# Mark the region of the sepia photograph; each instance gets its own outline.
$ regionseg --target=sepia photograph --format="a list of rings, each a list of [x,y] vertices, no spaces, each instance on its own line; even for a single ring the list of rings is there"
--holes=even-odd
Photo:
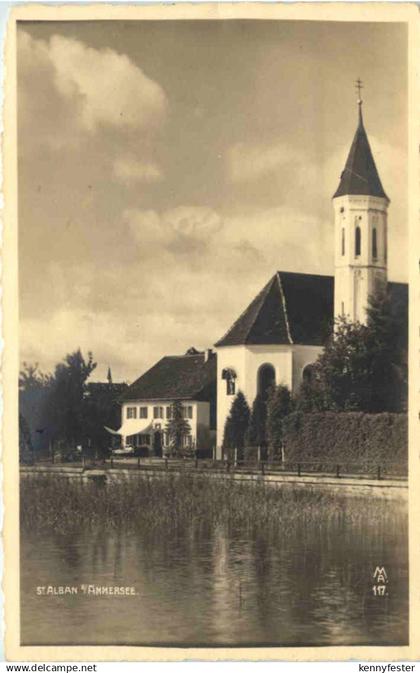
[[[212,15],[207,18],[24,19],[16,21],[16,221],[18,300],[18,380],[14,380],[18,431],[14,453],[17,478],[19,557],[14,559],[19,585],[19,647],[123,646],[168,648],[303,648],[409,646],[408,428],[409,200],[409,31],[407,21],[278,19]]]

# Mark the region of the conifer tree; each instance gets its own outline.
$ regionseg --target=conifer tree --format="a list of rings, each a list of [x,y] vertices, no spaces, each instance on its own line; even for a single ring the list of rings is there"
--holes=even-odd
[[[184,438],[185,437],[191,434],[191,428],[189,422],[184,416],[183,405],[179,400],[173,402],[170,408],[170,418],[166,425],[166,429],[168,436],[170,446],[173,452],[177,453],[181,452],[183,448]]]
[[[245,440],[247,445],[254,447],[260,447],[266,444],[266,432],[267,410],[267,404],[261,394],[257,394],[253,404],[249,424],[246,434]]]
[[[270,448],[274,456],[278,455],[283,447],[283,418],[292,412],[293,406],[291,394],[287,386],[279,385],[272,391],[268,400],[267,409],[267,434]]]
[[[237,449],[239,458],[243,458],[245,442],[245,435],[249,424],[250,410],[243,392],[239,390],[232,403],[229,415],[225,421],[223,449]]]

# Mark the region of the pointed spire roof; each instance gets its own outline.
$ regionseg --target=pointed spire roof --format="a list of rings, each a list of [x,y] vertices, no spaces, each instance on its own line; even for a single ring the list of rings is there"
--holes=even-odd
[[[341,175],[340,182],[333,198],[345,195],[367,195],[389,199],[388,198],[382,186],[372,153],[363,122],[362,107],[362,101],[358,100],[359,112],[359,122],[344,169]]]
[[[334,279],[329,276],[283,272],[277,272],[241,315],[228,331],[214,346],[218,347],[240,345],[256,345],[299,344],[316,345],[324,343],[330,332],[330,324],[333,311]]]

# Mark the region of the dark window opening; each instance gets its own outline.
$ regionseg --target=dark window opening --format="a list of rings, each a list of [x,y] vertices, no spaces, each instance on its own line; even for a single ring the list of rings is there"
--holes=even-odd
[[[343,257],[345,254],[345,229],[343,228],[342,227],[341,245],[341,253]]]
[[[270,364],[265,364],[260,367],[258,371],[257,380],[257,389],[263,400],[267,400],[271,389],[275,387],[275,371],[274,367]]]
[[[235,395],[236,391],[236,373],[233,369],[227,368],[222,370],[222,379],[226,381],[226,395]]]
[[[357,226],[355,232],[355,255],[356,257],[361,255],[361,230],[359,226]]]
[[[374,260],[376,260],[378,256],[377,239],[377,232],[376,228],[373,228],[372,233],[372,255]]]

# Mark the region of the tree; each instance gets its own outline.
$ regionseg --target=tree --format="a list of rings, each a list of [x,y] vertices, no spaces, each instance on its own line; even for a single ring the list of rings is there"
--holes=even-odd
[[[248,446],[258,446],[260,447],[266,444],[266,432],[267,410],[267,404],[261,394],[257,394],[253,404],[248,427],[246,432],[245,441]]]
[[[250,409],[243,392],[239,390],[232,403],[230,411],[225,423],[223,446],[224,449],[238,449],[238,458],[243,458],[245,442],[245,435],[248,428],[250,416]]]
[[[374,383],[371,405],[373,410],[399,411],[406,408],[408,389],[408,370],[407,361],[408,339],[408,315],[406,320],[398,320],[396,316],[405,315],[396,304],[396,300],[392,301],[387,285],[382,284],[370,298],[367,313],[368,318],[367,323],[371,331],[374,353],[372,365],[372,375]]]
[[[48,428],[50,428],[50,419],[49,408],[50,406],[53,377],[49,374],[45,374],[40,371],[38,363],[32,364],[24,362],[21,370],[19,374],[19,411],[24,419],[24,424],[19,423],[20,441],[24,443],[30,442],[34,454],[39,453],[46,452],[51,438]],[[22,433],[25,433],[24,438]]]
[[[170,407],[170,418],[166,425],[166,431],[168,435],[169,443],[171,449],[174,453],[178,453],[182,452],[184,441],[184,437],[189,436],[191,433],[190,425],[187,419],[185,419],[183,406],[180,401],[174,401]]]
[[[402,342],[399,336],[401,328],[392,312],[392,304],[387,291],[381,287],[369,300],[367,324],[353,323],[342,317],[336,320],[335,330],[312,369],[310,379],[303,382],[298,395],[297,406],[301,411],[361,411],[374,413],[386,411],[393,412],[401,411],[404,406],[405,390],[404,360]]]
[[[33,462],[33,448],[28,424],[27,424],[26,420],[20,412],[19,415],[19,462],[24,463]]]
[[[83,434],[91,440],[92,447],[104,457],[108,454],[110,446],[114,439],[104,427],[114,428],[119,427],[121,420],[121,409],[118,399],[128,385],[123,383],[118,384],[107,381],[109,383],[88,382],[84,393],[83,404],[83,413],[84,423]]]
[[[65,357],[63,362],[56,364],[50,398],[50,416],[56,437],[63,440],[71,447],[84,443],[89,439],[89,406],[86,401],[86,394],[87,390],[86,383],[90,375],[96,367],[91,351],[85,361],[80,348]]]
[[[293,411],[293,404],[290,391],[285,385],[278,385],[271,393],[268,400],[267,409],[267,434],[269,445],[273,455],[277,455],[283,448],[283,419]]]
[[[39,369],[39,363],[31,364],[23,362],[22,368],[19,374],[19,391],[26,392],[33,390],[38,390],[46,388],[51,385],[52,379],[51,375],[42,373]]]

